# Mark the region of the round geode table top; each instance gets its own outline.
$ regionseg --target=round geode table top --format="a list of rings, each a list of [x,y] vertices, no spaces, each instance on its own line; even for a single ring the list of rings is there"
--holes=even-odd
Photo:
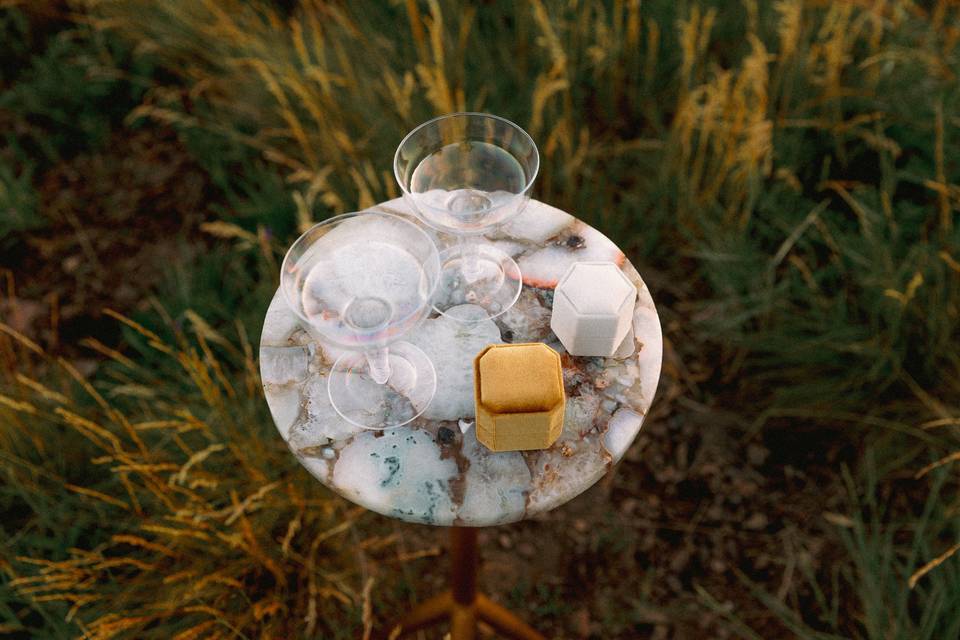
[[[509,223],[488,234],[488,239],[514,257],[522,271],[523,287],[517,304],[498,318],[467,326],[435,313],[402,339],[420,346],[434,362],[438,383],[436,396],[422,415],[408,425],[382,431],[363,430],[342,419],[330,405],[326,387],[329,368],[342,351],[313,337],[286,304],[279,289],[268,308],[261,337],[260,366],[264,392],[276,426],[298,460],[323,484],[347,499],[378,513],[412,522],[444,526],[484,526],[508,523],[540,514],[565,503],[591,486],[617,463],[638,434],[657,387],[662,360],[662,335],[656,307],[641,277],[613,242],[574,216],[533,199],[523,212]],[[563,434],[548,450],[492,452],[477,441],[474,427],[473,358],[485,345],[512,342],[544,342],[561,354],[566,400]],[[631,333],[613,358],[570,356],[549,327],[554,286],[573,261],[602,261],[615,261],[639,291]],[[400,198],[378,205],[375,209],[414,218],[412,211]],[[441,250],[456,241],[454,237],[429,230]]]

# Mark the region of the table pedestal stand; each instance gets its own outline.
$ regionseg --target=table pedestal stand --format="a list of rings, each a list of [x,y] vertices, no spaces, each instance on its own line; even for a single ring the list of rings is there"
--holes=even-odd
[[[477,528],[451,527],[451,551],[452,561],[450,589],[417,605],[406,615],[392,624],[386,638],[393,640],[403,637],[417,630],[434,625],[446,619],[450,620],[452,640],[472,640],[476,638],[477,622],[481,620],[506,638],[517,640],[546,640],[546,638],[526,624],[508,610],[477,591],[476,584],[478,561]]]

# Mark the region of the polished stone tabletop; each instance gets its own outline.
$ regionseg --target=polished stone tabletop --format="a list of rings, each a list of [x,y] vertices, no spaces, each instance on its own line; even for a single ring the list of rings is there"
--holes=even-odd
[[[274,296],[265,318],[260,347],[260,368],[265,395],[276,426],[294,455],[318,480],[343,497],[378,513],[412,522],[444,526],[488,526],[516,521],[556,508],[590,487],[619,461],[638,434],[657,387],[662,359],[662,334],[655,305],[641,277],[613,242],[574,216],[532,199],[522,214],[487,237],[517,260],[523,275],[523,289],[516,305],[498,318],[467,325],[435,313],[403,338],[425,350],[437,370],[437,393],[427,410],[409,425],[383,431],[366,431],[343,420],[331,407],[326,388],[326,373],[342,351],[313,337],[288,308],[279,290]],[[474,431],[473,356],[488,344],[542,341],[560,353],[567,398],[563,431],[554,445],[547,450],[493,453],[477,442]],[[639,291],[631,333],[612,358],[569,356],[549,327],[554,286],[573,261],[615,261]],[[413,213],[401,198],[377,205],[376,209],[413,218]],[[442,250],[456,239],[428,230]],[[474,309],[465,304],[458,312],[469,315]]]

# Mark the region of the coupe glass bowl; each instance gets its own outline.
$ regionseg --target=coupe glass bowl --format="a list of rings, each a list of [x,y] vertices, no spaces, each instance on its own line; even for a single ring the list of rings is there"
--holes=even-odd
[[[281,275],[281,289],[290,308],[327,346],[327,352],[343,352],[332,365],[327,382],[332,407],[346,420],[363,428],[382,429],[403,425],[420,415],[432,399],[436,389],[436,376],[432,363],[423,351],[409,343],[397,341],[427,316],[440,278],[440,261],[435,243],[415,222],[383,212],[365,211],[336,216],[312,227],[293,243],[284,258]]]
[[[457,235],[458,243],[440,253],[442,269],[434,307],[443,315],[452,307],[471,303],[484,309],[485,315],[471,314],[470,318],[493,318],[503,313],[516,302],[522,285],[519,267],[509,255],[483,239],[482,234],[518,215],[527,205],[531,188],[539,169],[539,155],[534,141],[522,128],[506,119],[484,113],[457,113],[430,120],[410,132],[399,145],[394,160],[394,172],[405,199],[425,223],[438,230]]]

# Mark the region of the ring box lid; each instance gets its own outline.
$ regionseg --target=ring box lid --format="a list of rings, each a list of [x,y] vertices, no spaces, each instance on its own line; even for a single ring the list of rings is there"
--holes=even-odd
[[[541,342],[490,346],[477,356],[477,372],[479,380],[478,401],[490,410],[499,413],[514,413],[547,411],[563,401],[563,386],[559,355]]]

